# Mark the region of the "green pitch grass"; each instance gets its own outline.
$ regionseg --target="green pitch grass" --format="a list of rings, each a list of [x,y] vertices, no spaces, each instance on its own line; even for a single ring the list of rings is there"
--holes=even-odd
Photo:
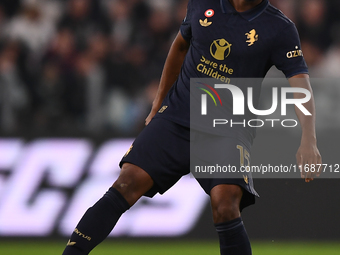
[[[90,253],[93,255],[111,255],[115,254],[134,255],[184,255],[204,255],[219,254],[218,242],[208,241],[147,241],[116,241],[107,240]],[[306,255],[318,255],[322,254],[333,255],[340,255],[340,243],[306,242],[302,243],[296,242],[252,242],[253,251],[253,255]],[[7,255],[61,255],[66,242],[46,241],[26,241],[2,241],[0,243],[0,254]]]

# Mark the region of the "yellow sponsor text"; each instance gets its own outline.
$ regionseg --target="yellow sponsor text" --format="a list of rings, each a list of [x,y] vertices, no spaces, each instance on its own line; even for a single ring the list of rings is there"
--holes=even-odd
[[[75,233],[79,236],[89,241],[91,240],[91,237],[86,235],[82,233],[76,228],[75,227],[74,233]]]

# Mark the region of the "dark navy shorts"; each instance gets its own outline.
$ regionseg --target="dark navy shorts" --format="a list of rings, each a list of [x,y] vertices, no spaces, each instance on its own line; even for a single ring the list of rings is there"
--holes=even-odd
[[[121,160],[120,167],[125,163],[130,163],[140,167],[150,175],[154,182],[154,186],[144,196],[152,197],[157,193],[163,194],[170,188],[183,176],[190,173],[190,128],[182,126],[171,121],[161,118],[154,118],[142,131],[135,140],[131,147]],[[253,181],[251,177],[240,174],[238,178],[206,178],[195,178],[208,195],[213,187],[220,184],[232,184],[241,186],[244,191],[240,207],[241,211],[245,207],[255,203],[255,196],[258,196],[253,186]],[[218,164],[223,164],[240,165],[240,159],[239,152],[236,147],[237,139],[228,137],[219,137],[215,140],[221,145],[232,147],[232,153],[223,155],[222,160]],[[223,147],[221,151],[227,151],[231,149]],[[197,132],[197,136],[201,136],[202,132]],[[196,131],[191,130],[191,135]],[[249,145],[247,144],[248,151],[250,151]]]

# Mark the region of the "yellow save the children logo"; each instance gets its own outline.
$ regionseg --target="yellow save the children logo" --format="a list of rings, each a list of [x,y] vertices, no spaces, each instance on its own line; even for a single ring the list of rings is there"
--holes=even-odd
[[[213,57],[218,60],[223,60],[228,57],[231,51],[231,46],[233,45],[229,43],[229,42],[222,38],[223,39],[218,39],[213,41],[210,47],[210,52],[212,56]]]

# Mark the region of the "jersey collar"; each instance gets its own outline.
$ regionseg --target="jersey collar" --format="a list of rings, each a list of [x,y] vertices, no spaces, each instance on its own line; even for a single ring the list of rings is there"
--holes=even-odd
[[[243,17],[245,19],[249,21],[251,21],[258,17],[258,16],[262,14],[269,4],[269,1],[267,0],[263,0],[260,4],[253,8],[247,11],[243,12],[237,12],[235,9],[228,0],[220,0],[222,11],[224,13],[228,14],[237,13]]]

